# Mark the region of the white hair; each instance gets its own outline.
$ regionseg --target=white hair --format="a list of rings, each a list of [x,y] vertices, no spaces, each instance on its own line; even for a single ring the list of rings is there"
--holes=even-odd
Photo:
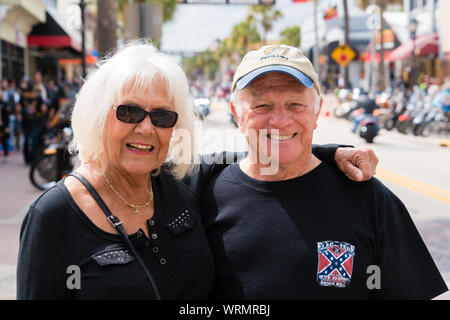
[[[235,108],[236,114],[239,117],[243,116],[242,115],[242,105],[241,96],[240,92],[243,91],[236,88],[235,89],[231,94],[230,98],[230,102],[232,103]],[[314,102],[314,113],[316,114],[319,112],[320,108],[320,96],[316,90],[314,90],[315,101]]]
[[[175,110],[178,114],[178,119],[174,132],[178,129],[188,130],[194,142],[194,118],[187,78],[181,67],[169,56],[158,51],[152,45],[140,42],[132,42],[121,49],[116,53],[97,64],[98,68],[89,74],[77,96],[72,115],[73,139],[68,149],[73,153],[78,153],[79,160],[84,161],[97,160],[103,149],[102,137],[106,119],[108,114],[114,105],[121,101],[121,97],[126,93],[147,92],[152,92],[153,82],[162,79],[167,90],[169,99],[173,104]],[[173,139],[172,139],[166,161],[173,162],[171,173],[176,177],[180,179],[191,172],[195,166],[196,153],[193,145],[191,149],[192,159],[189,163],[178,161],[179,155],[173,152]],[[158,80],[154,80],[156,75]]]

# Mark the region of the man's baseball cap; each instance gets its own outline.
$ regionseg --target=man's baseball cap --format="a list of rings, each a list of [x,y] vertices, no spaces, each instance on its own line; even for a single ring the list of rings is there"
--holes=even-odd
[[[262,75],[269,72],[284,72],[294,77],[302,84],[309,89],[314,86],[320,96],[320,87],[317,75],[311,63],[298,48],[285,45],[271,45],[269,46],[264,46],[257,50],[250,51],[244,56],[235,73],[232,84],[232,92],[237,88],[241,90],[248,86],[253,80]]]

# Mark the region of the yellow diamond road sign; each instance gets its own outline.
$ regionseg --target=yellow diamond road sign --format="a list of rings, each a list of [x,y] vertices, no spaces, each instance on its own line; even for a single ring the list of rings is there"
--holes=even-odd
[[[340,66],[344,67],[346,66],[355,58],[356,54],[348,45],[344,44],[339,46],[332,52],[331,57],[333,60],[337,62]]]

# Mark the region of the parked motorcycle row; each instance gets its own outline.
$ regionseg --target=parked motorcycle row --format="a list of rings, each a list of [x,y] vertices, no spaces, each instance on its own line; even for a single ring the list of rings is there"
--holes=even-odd
[[[340,103],[333,111],[334,116],[338,118],[344,118],[353,122],[353,132],[358,135],[369,143],[372,143],[382,127],[388,131],[395,129],[404,134],[409,134],[426,137],[432,135],[448,136],[450,128],[448,120],[450,111],[450,89],[446,88],[440,90],[436,87],[425,90],[415,86],[410,94],[399,89],[389,89],[384,92],[371,97],[367,92],[357,88],[352,91],[345,89],[340,90],[337,96]]]

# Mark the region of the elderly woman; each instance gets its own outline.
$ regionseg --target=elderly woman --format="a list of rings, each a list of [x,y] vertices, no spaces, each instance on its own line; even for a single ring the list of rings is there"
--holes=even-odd
[[[79,94],[72,115],[74,138],[71,148],[77,151],[82,165],[76,170],[77,176],[69,176],[41,195],[31,206],[22,226],[17,279],[17,299],[202,299],[207,297],[213,278],[214,267],[213,261],[200,218],[199,199],[202,188],[215,172],[225,167],[218,165],[194,167],[197,158],[190,145],[182,152],[192,155],[187,163],[180,160],[180,152],[174,152],[178,139],[172,138],[175,128],[194,136],[192,108],[190,102],[187,79],[181,68],[166,55],[145,44],[134,44],[126,47],[110,58],[88,77]],[[335,148],[317,147],[333,161]]]

